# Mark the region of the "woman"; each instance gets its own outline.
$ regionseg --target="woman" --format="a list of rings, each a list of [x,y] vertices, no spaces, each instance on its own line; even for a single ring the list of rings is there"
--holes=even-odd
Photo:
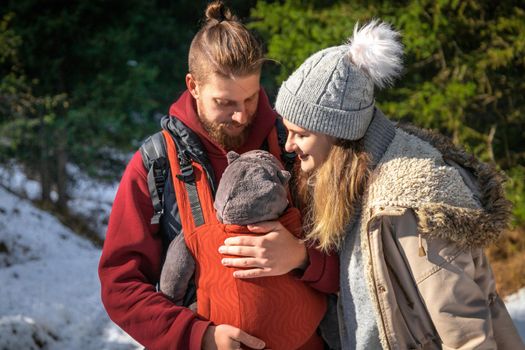
[[[402,47],[398,40],[399,35],[386,24],[375,21],[355,32],[348,44],[323,50],[310,57],[283,83],[276,101],[276,109],[282,116],[289,131],[286,149],[298,153],[304,178],[299,187],[303,199],[309,206],[306,216],[308,237],[326,251],[336,247],[340,255],[341,285],[339,296],[340,335],[343,349],[523,349],[523,344],[495,287],[494,278],[482,247],[495,240],[506,226],[509,218],[510,204],[504,197],[501,177],[491,166],[479,162],[439,135],[411,127],[395,126],[374,104],[374,86],[382,87],[392,82],[401,70]]]

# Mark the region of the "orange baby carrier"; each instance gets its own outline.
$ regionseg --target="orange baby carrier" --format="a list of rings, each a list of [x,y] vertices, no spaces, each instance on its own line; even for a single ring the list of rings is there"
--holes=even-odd
[[[234,269],[223,266],[220,261],[224,256],[218,253],[218,249],[226,238],[237,235],[252,235],[245,226],[229,225],[219,223],[213,204],[214,200],[206,174],[199,162],[191,161],[191,188],[188,187],[188,170],[181,169],[175,143],[168,131],[164,130],[167,154],[181,220],[182,230],[186,244],[195,261],[195,282],[197,289],[197,313],[215,324],[229,324],[265,341],[266,347],[275,350],[286,350],[297,349],[320,350],[324,348],[323,343],[317,332],[317,328],[326,311],[326,296],[310,287],[289,273],[281,276],[239,279],[233,277]],[[296,208],[291,208],[278,220],[292,233],[299,237],[301,233],[300,213]],[[277,140],[277,134],[274,127],[268,139],[269,151],[280,160],[280,150]]]

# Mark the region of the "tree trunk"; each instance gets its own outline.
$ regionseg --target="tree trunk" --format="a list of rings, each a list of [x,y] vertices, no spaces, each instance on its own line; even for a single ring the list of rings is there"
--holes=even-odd
[[[58,200],[56,204],[59,210],[63,212],[67,210],[68,192],[68,177],[66,169],[67,161],[67,153],[66,148],[67,140],[64,133],[59,132],[56,141],[56,157],[57,161],[56,168],[56,183],[58,198]]]
[[[40,149],[40,156],[38,170],[40,179],[41,189],[41,200],[45,203],[51,203],[50,193],[51,191],[51,179],[49,165],[49,158],[48,154],[49,152],[47,136],[43,113],[41,112],[39,116],[39,133],[38,133]]]

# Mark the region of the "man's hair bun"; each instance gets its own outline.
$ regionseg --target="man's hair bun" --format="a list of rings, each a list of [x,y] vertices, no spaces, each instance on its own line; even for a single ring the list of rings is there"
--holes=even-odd
[[[222,1],[214,1],[208,5],[205,12],[206,20],[208,23],[212,21],[216,21],[220,23],[224,21],[234,21],[238,19],[233,15],[229,8],[226,7]]]

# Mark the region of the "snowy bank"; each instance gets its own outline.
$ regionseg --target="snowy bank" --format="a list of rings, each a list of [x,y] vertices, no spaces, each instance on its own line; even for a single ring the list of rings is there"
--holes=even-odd
[[[69,184],[68,192],[71,199],[68,202],[68,208],[71,213],[77,215],[85,220],[89,225],[91,230],[95,231],[101,239],[104,239],[108,220],[112,205],[118,186],[118,181],[108,182],[97,181],[83,173],[76,165],[68,164],[67,167],[68,176],[74,181]],[[0,166],[0,184],[9,189],[23,198],[27,198],[31,200],[38,200],[41,195],[41,186],[38,181],[28,178],[21,167],[14,162],[8,166]],[[51,198],[56,201],[57,194],[52,191]]]
[[[525,288],[522,288],[521,290],[505,299],[505,303],[512,318],[518,330],[523,341],[525,342]]]
[[[120,349],[137,349],[141,348],[109,319],[100,301],[100,290],[97,269],[100,251],[88,241],[79,237],[49,214],[36,208],[28,200],[22,200],[0,187],[0,284],[3,288],[0,306],[0,349]]]

